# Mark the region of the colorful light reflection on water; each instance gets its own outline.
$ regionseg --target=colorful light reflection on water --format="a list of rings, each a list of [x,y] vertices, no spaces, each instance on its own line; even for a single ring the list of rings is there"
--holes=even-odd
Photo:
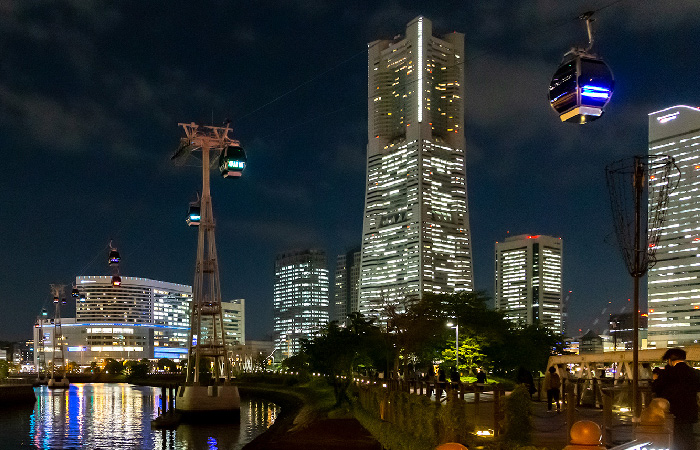
[[[0,411],[0,425],[3,448],[70,449],[86,448],[95,449],[238,450],[268,428],[276,419],[279,409],[275,404],[263,400],[241,399],[241,424],[193,425],[182,424],[175,430],[151,430],[150,422],[157,414],[160,403],[160,389],[123,384],[72,384],[69,389],[50,390],[45,386],[35,388],[37,401],[33,408],[5,410]]]

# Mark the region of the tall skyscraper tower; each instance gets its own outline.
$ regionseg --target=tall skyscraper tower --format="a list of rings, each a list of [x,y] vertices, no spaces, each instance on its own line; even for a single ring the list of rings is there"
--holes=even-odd
[[[700,144],[700,108],[685,106],[675,106],[649,114],[649,154],[663,154],[673,156],[681,174],[678,186],[670,195],[662,231],[656,252],[656,264],[648,271],[648,347],[662,348],[698,343],[700,339]]]
[[[539,323],[556,333],[563,333],[562,310],[562,238],[540,235],[520,235],[506,238],[505,242],[496,242],[495,247],[496,260],[495,281],[495,303],[496,309],[504,312],[507,319],[526,325]]]
[[[332,320],[337,321],[341,324],[345,323],[348,315],[359,310],[358,302],[359,298],[359,276],[360,272],[361,250],[358,248],[337,256],[334,284]]]
[[[302,251],[284,253],[277,256],[275,263],[275,279],[273,300],[274,316],[275,350],[279,359],[284,359],[297,353],[300,349],[300,339],[312,337],[318,335],[320,329],[328,323],[329,291],[328,271],[326,267],[326,257],[325,252],[318,250],[306,250]]]
[[[368,45],[368,125],[367,172],[361,267],[360,311],[366,315],[380,316],[384,306],[418,298],[425,292],[444,293],[473,289],[471,242],[467,202],[464,123],[464,34],[454,32],[438,38],[432,35],[432,22],[426,18],[418,17],[408,24],[405,38],[375,41]]]

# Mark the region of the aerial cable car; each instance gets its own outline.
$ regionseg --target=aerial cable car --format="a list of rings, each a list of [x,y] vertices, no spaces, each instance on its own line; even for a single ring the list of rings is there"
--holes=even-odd
[[[589,44],[587,48],[574,47],[565,54],[562,62],[552,78],[549,89],[550,106],[559,114],[561,121],[582,124],[598,119],[602,114],[612,95],[614,86],[614,78],[610,69],[598,56],[590,51],[593,45],[592,22],[593,12],[588,12],[579,17],[586,21]]]
[[[199,194],[197,194],[197,200],[189,203],[189,208],[186,220],[188,226],[199,226],[201,219],[201,199],[199,198]]]
[[[72,290],[71,295],[74,300],[78,300],[80,297],[80,293],[76,286],[74,285]]]
[[[113,275],[111,281],[112,285],[116,287],[121,285],[121,277],[118,275]]]
[[[112,243],[110,240],[109,247],[110,245],[110,250],[108,258],[108,262],[110,266],[118,265],[120,261],[120,257],[119,253],[116,248],[112,247]]]
[[[221,153],[219,160],[219,167],[221,174],[224,178],[229,177],[241,177],[243,171],[245,167],[247,158],[245,152],[241,146],[236,144],[232,144],[225,147]]]

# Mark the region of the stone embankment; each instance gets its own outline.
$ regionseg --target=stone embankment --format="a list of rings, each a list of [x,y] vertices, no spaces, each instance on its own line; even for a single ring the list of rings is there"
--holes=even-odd
[[[13,380],[5,380],[0,386],[0,407],[9,407],[26,404],[32,404],[36,401],[36,397],[33,388],[32,384],[27,383],[22,380],[17,380],[20,382],[13,382]]]
[[[327,411],[320,407],[308,396],[302,391],[275,386],[266,387],[243,383],[239,385],[240,396],[253,396],[257,398],[265,398],[280,406],[282,411],[268,431],[264,433],[245,446],[244,450],[362,450],[381,450],[382,448],[378,441],[354,418],[328,418]]]

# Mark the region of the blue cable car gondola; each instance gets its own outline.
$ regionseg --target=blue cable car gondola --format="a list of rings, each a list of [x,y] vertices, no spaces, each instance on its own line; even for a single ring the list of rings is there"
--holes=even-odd
[[[198,199],[196,201],[190,202],[188,212],[186,219],[187,226],[199,226],[201,219],[201,201],[198,195]]]
[[[244,149],[238,145],[229,145],[222,150],[219,160],[219,168],[223,177],[240,177],[246,165],[246,155]]]
[[[600,117],[611,98],[614,86],[614,78],[610,69],[602,60],[590,51],[593,44],[591,25],[592,21],[592,11],[581,16],[586,21],[589,40],[589,45],[586,49],[578,48],[573,48],[565,54],[563,61],[555,73],[550,84],[549,91],[550,106],[558,113],[562,122],[569,122],[583,124],[593,121]]]

